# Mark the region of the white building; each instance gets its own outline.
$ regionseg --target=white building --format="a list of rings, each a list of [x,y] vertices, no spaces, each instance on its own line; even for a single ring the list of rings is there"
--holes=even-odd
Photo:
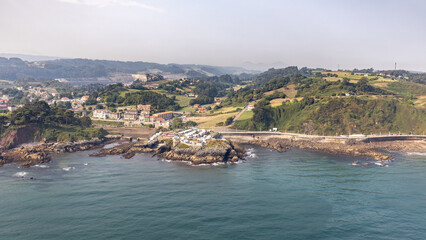
[[[105,109],[96,109],[95,111],[94,109],[93,116],[93,117],[97,118],[106,119],[108,116],[108,111]]]

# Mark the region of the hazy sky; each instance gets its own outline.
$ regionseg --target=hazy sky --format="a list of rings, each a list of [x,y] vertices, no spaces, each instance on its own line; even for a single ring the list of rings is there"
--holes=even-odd
[[[245,61],[272,64],[279,61],[286,65],[334,68],[359,68],[392,69],[395,61],[399,68],[426,71],[426,1],[403,0],[399,1],[379,0],[297,0],[292,1],[278,0],[0,0],[0,53],[17,53],[56,56],[62,57],[146,61],[165,63],[187,63],[241,66]]]

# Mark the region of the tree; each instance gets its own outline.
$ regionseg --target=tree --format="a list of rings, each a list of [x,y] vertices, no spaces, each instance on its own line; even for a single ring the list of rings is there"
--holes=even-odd
[[[81,124],[82,127],[87,128],[85,127],[90,127],[92,126],[92,122],[90,117],[86,116],[84,118],[83,116],[80,120]]]
[[[6,128],[7,120],[8,120],[7,116],[1,115],[0,116],[0,137],[3,134]]]
[[[232,124],[234,118],[232,117],[228,117],[225,122],[225,125],[228,125]]]
[[[269,101],[265,100],[262,100],[257,103],[256,103],[254,108],[253,111],[253,121],[257,127],[264,130],[268,128],[272,120],[273,112],[272,108],[269,104]]]
[[[183,122],[181,118],[179,117],[177,117],[173,119],[171,128],[174,129],[182,128],[183,124]]]

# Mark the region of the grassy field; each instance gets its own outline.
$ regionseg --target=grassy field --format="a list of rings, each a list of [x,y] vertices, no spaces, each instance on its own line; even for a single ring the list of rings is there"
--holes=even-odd
[[[175,96],[176,98],[176,102],[182,107],[186,107],[188,106],[191,99],[195,99],[193,98],[191,98],[184,95],[176,95],[168,93],[164,90],[158,89],[154,90],[150,90],[161,94],[166,94],[167,97],[171,97]]]
[[[180,108],[179,112],[191,112],[189,113],[194,112],[197,110],[195,108],[185,107],[181,109]]]
[[[131,93],[138,92],[141,90],[133,89],[126,89],[120,92],[120,94],[121,97],[124,97],[126,93]]]
[[[237,111],[233,113],[221,114],[213,116],[199,117],[188,118],[188,120],[191,120],[199,124],[198,126],[202,128],[205,128],[216,127],[216,124],[221,122],[225,122],[228,117],[234,117],[237,115]]]
[[[241,114],[241,115],[238,119],[238,120],[242,120],[251,119],[253,116],[253,111],[245,111],[245,112]]]
[[[278,99],[274,99],[270,101],[271,107],[274,107],[282,105],[282,102],[286,101],[290,101],[289,99],[279,98]]]
[[[401,81],[396,81],[392,82],[388,83],[390,84],[382,85],[377,86],[380,87],[384,89],[392,92],[398,94],[406,96],[412,96],[410,95],[419,96],[426,95],[426,85],[411,82]]]
[[[426,95],[422,95],[424,96],[419,96],[418,95],[417,100],[414,101],[414,105],[418,108],[426,109]]]
[[[237,111],[238,108],[243,109],[240,107],[235,107],[231,106],[229,107],[224,107],[219,109],[215,111],[214,110],[214,114],[220,114],[231,113]]]
[[[295,90],[296,85],[294,84],[290,84],[285,87],[270,91],[265,93],[265,95],[270,95],[274,93],[275,91],[284,92],[282,93],[286,94],[287,98],[294,98],[296,96],[297,92],[297,90]]]
[[[95,125],[102,125],[117,126],[123,126],[124,124],[123,122],[111,121],[96,120],[92,120],[92,123]]]
[[[324,77],[325,80],[330,81],[334,81],[343,80],[343,78],[347,78],[351,81],[349,82],[355,83],[359,80],[364,77],[371,81],[372,85],[373,83],[395,81],[393,80],[388,78],[384,78],[380,76],[373,76],[367,75],[363,73],[354,73],[354,75],[351,74],[351,72],[341,71],[332,71],[330,72],[322,72],[322,74],[326,74],[328,73],[333,74],[337,74],[338,77]]]

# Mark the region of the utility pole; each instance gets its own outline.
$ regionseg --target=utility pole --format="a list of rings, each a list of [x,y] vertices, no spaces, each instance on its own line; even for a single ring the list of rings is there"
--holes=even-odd
[[[397,68],[397,63],[395,61],[395,69],[394,70],[398,69]]]

